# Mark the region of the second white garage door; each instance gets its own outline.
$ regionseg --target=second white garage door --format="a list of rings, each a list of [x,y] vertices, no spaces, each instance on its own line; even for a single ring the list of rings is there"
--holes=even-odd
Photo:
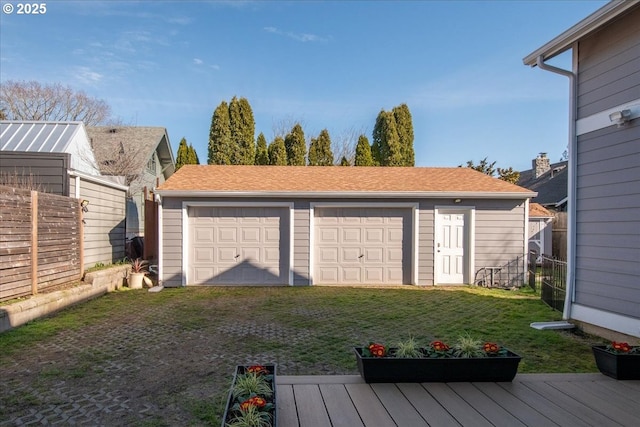
[[[190,239],[189,262],[190,266],[188,279],[191,284],[288,284],[288,209],[273,207],[189,207],[189,225]]]
[[[411,210],[396,208],[316,208],[314,212],[314,272],[314,284],[406,284],[410,282],[411,255]]]

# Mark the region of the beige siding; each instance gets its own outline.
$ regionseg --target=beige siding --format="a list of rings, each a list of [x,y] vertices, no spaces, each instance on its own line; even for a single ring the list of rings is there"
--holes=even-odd
[[[182,249],[183,245],[182,238],[182,200],[178,199],[165,198],[162,202],[162,226],[161,235],[162,246],[161,251],[162,255],[163,271],[162,284],[169,287],[174,286],[182,286]]]
[[[640,98],[640,8],[632,12],[604,30],[600,31],[580,42],[578,49],[579,60],[578,91],[578,118],[582,118]]]
[[[70,154],[66,153],[46,153],[16,152],[5,151],[1,152],[2,160],[0,163],[0,183],[11,183],[15,181],[11,177],[18,177],[19,182],[32,182],[39,186],[38,190],[52,194],[67,196],[72,195],[69,191],[67,172],[70,166]]]
[[[434,203],[421,202],[419,206],[419,213],[418,248],[419,252],[418,257],[418,285],[434,285],[434,223],[435,219],[434,214]]]
[[[125,255],[125,204],[126,194],[124,190],[112,188],[102,184],[81,179],[80,184],[79,200],[89,200],[88,211],[84,213],[84,262],[85,268],[93,267],[97,263],[109,264],[121,260]],[[70,183],[75,195],[75,179],[71,178]]]

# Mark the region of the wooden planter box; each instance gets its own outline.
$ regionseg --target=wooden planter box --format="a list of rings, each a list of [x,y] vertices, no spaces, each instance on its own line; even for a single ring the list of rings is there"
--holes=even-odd
[[[363,348],[357,347],[355,351],[358,367],[361,375],[367,383],[384,382],[390,383],[401,382],[497,382],[512,381],[516,374],[521,357],[514,353],[509,351],[507,356],[503,356],[476,358],[399,358],[387,357],[383,358],[363,357],[362,352]]]
[[[606,350],[606,346],[602,345],[592,346],[593,352],[597,366],[601,373],[618,380],[640,380],[640,354],[615,354]]]
[[[221,427],[224,427],[233,419],[236,414],[233,408],[234,404],[239,403],[234,399],[233,392],[233,387],[236,383],[236,380],[239,375],[245,374],[248,368],[255,365],[237,365],[236,368],[231,388],[229,392],[225,409],[222,419]],[[273,392],[273,396],[266,401],[273,403],[273,409],[270,411],[272,423],[272,427],[277,427],[276,392],[276,364],[266,364],[261,366],[265,367],[270,375],[272,375],[271,385]]]

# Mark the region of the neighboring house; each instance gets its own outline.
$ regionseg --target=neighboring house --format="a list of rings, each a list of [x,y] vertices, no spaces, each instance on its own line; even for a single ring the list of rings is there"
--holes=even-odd
[[[517,262],[523,266],[528,244],[527,227],[528,201],[535,193],[468,168],[238,166],[202,166],[186,165],[157,189],[161,202],[159,220],[160,234],[159,277],[164,286],[204,285],[210,284],[347,285],[409,284],[422,285],[463,284],[472,283],[479,269]]]
[[[175,160],[166,129],[162,127],[108,126],[88,127],[87,131],[92,148],[93,147],[100,170],[106,175],[125,175],[130,189],[127,209],[126,232],[128,239],[137,236],[144,236],[144,221],[145,189],[148,189],[147,194],[175,172]]]
[[[540,203],[529,203],[529,230],[528,234],[529,244],[529,251],[535,251],[538,255],[536,262],[541,263],[543,254],[548,256],[552,254],[552,222],[554,214],[542,206]]]
[[[570,126],[568,177],[568,266],[567,293],[563,317],[580,323],[585,329],[604,335],[614,332],[640,337],[640,119],[640,1],[613,1],[524,58],[524,63],[570,77]],[[573,55],[573,67],[569,71],[550,66],[545,61],[569,49]]]
[[[127,186],[113,177],[101,176],[96,164],[83,122],[75,122],[0,121],[0,174],[24,177],[47,192],[88,201],[87,211],[83,213],[84,225],[84,268],[92,267],[97,263],[109,264],[122,259],[125,254],[125,230],[124,226]]]
[[[520,172],[520,177],[516,185],[518,185],[531,190],[537,192],[537,196],[531,200],[554,212],[562,212],[566,211],[567,203],[567,175],[567,161],[563,161],[551,164],[546,153],[540,153],[532,162],[532,169]]]

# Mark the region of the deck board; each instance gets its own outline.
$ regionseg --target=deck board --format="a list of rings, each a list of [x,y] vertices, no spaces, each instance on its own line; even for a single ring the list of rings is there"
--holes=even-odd
[[[513,382],[495,383],[490,382],[472,383],[435,383],[367,384],[358,376],[277,376],[278,426],[285,427],[361,426],[365,427],[464,426],[577,426],[640,426],[640,412],[637,408],[640,401],[640,381],[617,381],[599,374],[521,374]]]

